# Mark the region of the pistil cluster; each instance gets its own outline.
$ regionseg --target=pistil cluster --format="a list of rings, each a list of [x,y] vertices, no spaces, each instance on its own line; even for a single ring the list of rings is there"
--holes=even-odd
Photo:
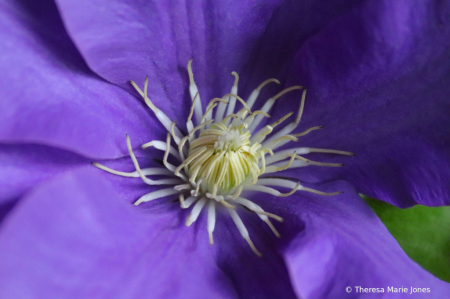
[[[251,111],[263,87],[271,83],[281,84],[275,79],[269,79],[263,82],[254,90],[246,101],[238,96],[238,87],[239,77],[237,73],[232,73],[235,79],[230,93],[220,98],[212,99],[203,111],[199,93],[192,71],[192,58],[188,64],[188,71],[190,84],[189,89],[192,101],[189,117],[186,122],[187,136],[160,110],[152,102],[147,95],[148,79],[147,77],[142,91],[135,82],[130,82],[168,132],[165,141],[152,141],[143,145],[142,148],[153,147],[164,152],[163,160],[164,168],[141,168],[132,150],[130,138],[126,136],[127,146],[136,171],[130,173],[117,171],[97,163],[93,163],[96,167],[120,176],[141,178],[148,185],[166,185],[170,186],[144,195],[135,201],[135,205],[162,198],[178,197],[182,209],[193,207],[186,221],[187,227],[196,221],[202,210],[206,207],[207,213],[207,229],[211,246],[213,242],[213,233],[216,222],[216,209],[221,208],[228,211],[236,226],[255,254],[262,256],[251,240],[247,230],[236,210],[241,206],[253,212],[266,223],[278,238],[280,235],[269,219],[283,222],[281,217],[265,211],[245,196],[247,192],[261,192],[280,197],[288,196],[297,191],[304,191],[326,196],[334,195],[342,192],[327,193],[305,187],[293,180],[272,177],[274,172],[313,165],[318,166],[339,167],[343,164],[312,161],[301,156],[315,152],[345,155],[354,155],[349,152],[336,150],[301,147],[276,151],[282,146],[290,142],[297,142],[298,138],[323,127],[312,127],[300,133],[291,134],[297,127],[301,119],[307,90],[300,86],[286,88],[266,101],[261,110]],[[269,112],[276,101],[285,94],[295,90],[303,90],[298,111],[295,119],[274,133],[274,129],[286,121],[294,113],[291,112],[271,124],[259,126],[270,117]],[[167,176],[165,179],[152,180],[151,176]],[[286,194],[273,187],[291,189]],[[243,108],[236,111],[237,102],[241,103]],[[175,165],[169,162],[169,155],[173,161],[178,161]]]

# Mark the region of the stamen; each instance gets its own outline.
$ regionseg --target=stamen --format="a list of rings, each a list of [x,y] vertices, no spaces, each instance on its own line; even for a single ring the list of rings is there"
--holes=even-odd
[[[141,178],[146,184],[150,185],[154,185],[173,184],[181,181],[178,179],[172,179],[156,180],[158,181],[151,180],[144,176],[144,175],[141,170],[137,160],[132,150],[131,145],[130,139],[127,133],[126,138],[127,146],[129,153],[137,172]]]
[[[236,202],[246,207],[253,212],[263,216],[266,216],[274,219],[280,222],[283,222],[283,218],[274,214],[266,212],[258,205],[251,201],[247,199],[240,197],[236,199]],[[262,220],[266,219],[266,217],[261,217]]]
[[[180,143],[180,139],[179,137],[175,135],[175,130],[174,132],[175,126],[176,123],[174,122],[171,123],[171,128],[170,132],[172,135],[172,137],[177,145]]]
[[[263,111],[259,110],[258,110],[256,111],[255,111],[246,118],[244,122],[248,125],[246,126],[250,126],[254,120],[254,117],[259,114],[260,114],[267,118],[270,118],[270,115],[269,115]]]
[[[190,226],[192,223],[196,221],[203,207],[206,203],[207,199],[203,197],[194,205],[194,206],[191,212],[186,221],[186,226]]]
[[[275,196],[282,197],[286,197],[291,195],[298,190],[303,190],[302,189],[303,187],[298,183],[297,183],[293,190],[292,190],[288,193],[282,193],[279,191],[275,189],[269,187],[257,185],[251,185],[244,187],[244,190],[249,191],[257,191],[270,194]]]
[[[295,155],[295,158],[308,163],[312,165],[319,166],[336,167],[341,167],[345,164],[339,163],[326,163],[313,161],[297,155]],[[289,155],[287,156],[291,156],[293,155]]]
[[[301,102],[297,116],[295,120],[286,126],[278,132],[271,136],[263,145],[265,147],[270,143],[275,140],[282,136],[284,136],[290,134],[298,125],[302,117],[305,100],[306,92],[307,90],[305,89],[302,94]],[[293,136],[299,137],[305,135],[315,129],[322,128],[324,127],[314,127],[310,129],[309,129],[302,133],[298,134],[294,134]],[[277,147],[280,147],[290,141],[284,140],[279,143]]]
[[[287,163],[283,166],[277,166],[271,165],[273,166],[268,166],[266,169],[266,173],[278,172],[279,171],[285,170],[291,166],[294,161],[295,157],[295,153],[294,151],[294,155],[292,155],[288,163]]]
[[[180,207],[183,208],[185,208],[184,196],[183,194],[179,194]]]
[[[248,231],[240,218],[236,211],[231,209],[227,209],[235,224],[243,238],[247,241],[252,250],[257,256],[261,257],[263,255],[256,248],[250,238],[249,235]]]
[[[296,134],[292,134],[292,136],[299,137],[304,136],[312,131],[322,129],[325,127],[323,126],[315,126],[317,127],[312,127],[300,133]]]
[[[143,202],[147,202],[152,200],[157,199],[171,195],[179,193],[179,191],[174,189],[173,186],[172,188],[162,189],[149,193],[139,198],[134,204],[136,206]]]
[[[277,79],[271,78],[273,79],[268,79],[261,83],[251,94],[247,101],[247,104],[250,109],[251,109],[256,100],[259,95],[262,88],[266,85],[272,82],[273,82],[279,85],[280,83]]]
[[[297,142],[298,140],[299,139],[291,135],[285,135],[273,141],[269,142],[267,142],[267,144],[263,145],[266,147],[264,148],[269,148],[273,150],[274,150],[279,147],[279,143],[284,140],[292,141]]]
[[[344,191],[330,192],[331,193],[324,192],[309,188],[305,187],[304,187],[300,190],[304,191],[320,195],[325,196],[332,196],[340,194],[344,193],[342,192]]]
[[[262,208],[254,203],[248,200],[243,198],[240,198],[236,201],[238,202],[246,207],[250,210],[258,214],[259,218],[268,224],[269,227],[275,235],[279,238],[281,237],[279,233],[272,224],[268,218],[268,216],[273,218],[281,222],[284,220],[280,217],[273,214],[264,212]]]
[[[320,153],[324,153],[337,154],[342,155],[355,156],[355,154],[351,152],[337,150],[327,149],[311,148],[307,148],[309,149],[309,153],[314,153],[312,152]]]
[[[235,210],[236,208],[236,206],[230,204],[224,200],[223,199],[219,201],[219,202],[227,208],[230,209]]]
[[[191,187],[192,186],[189,183],[185,184],[177,185],[173,188],[178,191],[185,190],[189,190]]]
[[[197,196],[189,196],[184,202],[184,206],[181,207],[184,209],[186,209],[190,207],[198,198]]]
[[[149,147],[153,147],[157,149],[162,151],[166,151],[167,145],[165,142],[159,141],[153,141],[146,143],[140,147],[143,149],[145,149]],[[169,151],[170,155],[171,154],[180,161],[181,161],[181,158],[179,154],[175,149],[169,145],[170,146]]]
[[[304,88],[301,86],[292,86],[294,87],[287,88],[283,90],[277,94],[273,97],[266,101],[261,110],[267,113],[271,108],[277,99],[279,98],[288,92],[299,89],[300,89]],[[252,131],[258,126],[261,121],[263,117],[264,116],[259,115],[255,117],[255,120],[250,127],[249,130]]]
[[[240,101],[243,106],[247,109],[249,113],[252,113],[250,108],[247,105],[243,99],[237,95],[232,93],[230,93],[223,96],[223,98],[224,98],[228,96],[231,96],[235,98],[239,101]]]
[[[167,161],[170,149],[170,141],[171,136],[168,132],[166,139],[166,144],[167,146],[165,154],[164,153],[163,164],[165,165],[167,169],[175,173],[176,169],[176,167]],[[179,174],[176,176],[178,176],[184,180],[187,181],[187,179],[183,174]]]
[[[306,95],[307,89],[305,88],[302,94],[301,102],[298,114],[297,113],[297,117],[295,121],[295,124],[299,124],[300,121],[303,113],[304,106]]]
[[[131,172],[125,172],[117,171],[105,166],[98,163],[92,163],[94,166],[98,168],[113,174],[125,177],[130,177],[137,178],[141,177],[137,171]],[[145,169],[141,169],[141,171],[145,176],[150,175],[168,175],[172,176],[173,172],[163,168],[143,168]]]
[[[131,81],[130,82],[139,94],[143,97],[145,102],[154,113],[160,122],[166,129],[166,130],[170,132],[171,131],[170,127],[172,122],[164,113],[155,106],[147,96],[148,77],[146,77],[144,88],[144,92],[142,92],[135,82]],[[176,136],[183,136],[183,135],[180,130],[176,127],[174,128],[175,130]]]
[[[188,133],[190,133],[194,127],[193,123],[192,122],[192,118],[194,111],[195,104],[198,98],[199,94],[198,91],[194,98],[191,106],[190,113],[188,117],[186,127],[187,125]]]
[[[235,194],[230,197],[234,200],[237,199],[242,192],[243,190],[243,186],[239,186],[238,189]]]
[[[195,83],[191,65],[192,63],[193,58],[192,57],[189,61],[187,66],[188,70],[190,84],[189,87],[190,94],[193,101],[197,93],[199,92],[196,83]],[[195,109],[194,107],[195,112],[196,122],[197,125],[201,123],[201,119],[203,115],[203,111],[201,103],[200,95],[198,95],[198,100],[195,104]]]
[[[274,128],[280,124],[294,113],[292,112],[290,112],[284,116],[274,123],[270,125],[273,129]]]
[[[230,75],[235,76],[235,80],[233,86],[231,90],[231,94],[227,110],[227,115],[234,113],[236,98],[232,94],[237,95],[239,77],[237,73],[233,71]]]
[[[207,225],[207,229],[209,237],[209,241],[210,245],[213,245],[213,233],[215,226],[215,213],[215,202],[214,200],[210,200],[208,204],[208,210]]]

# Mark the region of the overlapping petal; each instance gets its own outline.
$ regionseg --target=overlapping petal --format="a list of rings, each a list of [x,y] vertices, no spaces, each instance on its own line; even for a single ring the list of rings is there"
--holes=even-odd
[[[290,273],[291,281],[299,298],[366,298],[363,296],[375,296],[379,298],[405,298],[405,294],[388,293],[387,287],[430,288],[430,293],[412,294],[413,298],[445,298],[450,290],[450,284],[438,279],[423,269],[409,258],[390,234],[375,214],[348,183],[340,181],[314,186],[314,188],[329,192],[343,190],[343,194],[332,197],[326,197],[299,192],[287,198],[259,201],[267,210],[283,216],[285,220],[280,231],[286,243],[280,249]],[[384,288],[385,293],[370,294],[356,293],[356,286],[367,288]],[[350,293],[345,290],[348,285],[354,290]]]
[[[270,76],[278,76],[286,70],[299,44],[340,13],[349,9],[357,1],[281,1],[275,0],[230,2],[232,1],[107,1],[57,1],[65,24],[69,33],[91,69],[104,78],[128,89],[128,79],[143,83],[144,77],[149,76],[149,95],[153,101],[164,103],[166,113],[181,121],[185,120],[189,105],[187,86],[188,80],[186,68],[187,61],[192,57],[195,77],[203,99],[208,101],[214,97],[220,97],[229,91],[234,77],[228,77],[231,72],[235,71],[241,74],[241,88],[248,92]]]
[[[450,194],[447,186],[450,181],[450,117],[450,106],[448,98],[450,91],[450,21],[449,17],[450,7],[447,2],[425,1],[370,1],[335,20],[305,44],[299,52],[292,74],[296,81],[304,82],[309,88],[303,126],[324,125],[325,129],[319,133],[307,135],[299,142],[316,147],[337,148],[357,153],[356,158],[341,160],[347,165],[341,169],[316,168],[305,170],[305,175],[314,176],[320,181],[338,176],[345,178],[357,186],[358,191],[403,207],[419,204],[434,206],[450,204]]]
[[[0,297],[5,298],[145,298],[149,297],[172,298],[236,298],[231,282],[217,266],[212,255],[208,253],[209,247],[206,237],[191,229],[179,229],[184,225],[167,206],[161,205],[150,212],[130,205],[118,197],[102,179],[91,169],[82,169],[63,175],[35,190],[19,203],[2,227],[0,247]]]
[[[73,153],[45,146],[39,145],[24,144],[22,145],[0,145],[0,163],[1,167],[0,178],[0,221],[23,195],[38,185],[52,177],[66,171],[80,167],[89,163],[87,159]]]
[[[0,45],[0,68],[7,73],[0,82],[0,138],[3,143],[38,143],[70,150],[90,157],[101,158],[112,158],[126,155],[125,133],[132,135],[137,144],[146,142],[150,136],[158,135],[151,129],[155,124],[148,111],[139,100],[117,87],[101,79],[90,71],[65,32],[54,4],[48,1],[18,1],[14,2],[2,1],[0,13],[0,30],[3,41]]]

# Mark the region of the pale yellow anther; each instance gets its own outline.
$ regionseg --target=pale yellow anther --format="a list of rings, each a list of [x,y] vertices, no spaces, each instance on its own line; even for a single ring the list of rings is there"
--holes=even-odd
[[[269,79],[268,79],[262,82],[257,88],[258,92],[259,91],[266,85],[272,82],[273,82],[279,85],[280,83],[277,79],[273,78]]]
[[[231,115],[227,115],[221,122],[222,124],[226,124],[230,118],[236,118],[240,117],[236,114],[229,114]]]
[[[311,132],[312,131],[322,129],[325,127],[321,126],[315,126],[317,127],[312,127],[300,133],[296,134],[292,134],[292,136],[299,137],[303,136]]]
[[[257,110],[255,111],[250,115],[255,116],[259,114],[260,114],[267,118],[271,118],[271,116],[265,112],[261,110]]]
[[[276,167],[276,171],[282,171],[288,169],[292,164],[295,159],[295,152],[291,157],[289,161],[286,165],[280,167]]]
[[[211,106],[215,103],[217,102],[221,102],[225,104],[228,104],[228,101],[227,101],[222,98],[213,98],[209,103],[207,106],[207,112]]]
[[[175,131],[175,127],[176,123],[174,121],[171,123],[170,132],[172,136],[172,137],[177,144],[180,142],[180,139],[177,135],[176,137]]]
[[[135,89],[143,98],[148,107],[155,113],[157,113],[159,110],[151,101],[148,97],[147,95],[148,77],[146,77],[144,87],[144,92],[140,89],[134,81],[130,81],[130,82]]]
[[[188,70],[189,79],[190,83],[190,85],[194,85],[195,84],[192,70],[192,64],[193,58],[191,58],[188,62],[187,66]]]
[[[184,195],[180,193],[179,198],[181,208],[184,208],[182,209],[186,208],[185,205],[184,199]]]
[[[305,187],[304,187],[300,190],[303,191],[304,191],[312,193],[319,195],[326,196],[332,196],[336,195],[344,193],[342,192],[344,191],[330,192],[331,193],[324,192],[309,188]]]
[[[280,124],[294,113],[292,112],[290,112],[284,116],[277,121],[270,125],[273,129],[274,128]]]
[[[191,122],[192,121],[192,117],[194,112],[195,104],[198,98],[199,94],[199,92],[197,92],[194,98],[190,109],[190,113],[188,117],[187,122]]]
[[[243,187],[241,186],[240,185],[234,195],[233,195],[230,197],[234,200],[239,197],[243,190]]]
[[[303,113],[304,106],[306,95],[307,89],[304,89],[303,93],[302,94],[301,102],[300,106],[295,122],[297,124],[299,124],[300,121]]]
[[[292,135],[287,135],[283,136],[273,141],[271,146],[269,147],[273,147],[278,143],[283,140],[288,140],[296,142],[298,141],[298,138],[297,138]]]
[[[301,89],[304,87],[300,86],[293,86],[288,88],[287,88],[283,90],[277,94],[271,99],[276,100],[285,94],[291,91]]]
[[[220,200],[219,202],[226,207],[230,209],[231,209],[235,210],[236,208],[236,206],[230,204],[224,200]]]
[[[265,221],[268,225],[272,231],[275,235],[276,237],[280,238],[281,236],[274,226],[273,225],[269,220],[265,220]]]
[[[263,151],[270,154],[272,156],[274,156],[274,154],[272,150],[268,148],[264,148]]]
[[[335,167],[341,167],[344,165],[341,163],[330,163],[318,162],[307,159],[298,155],[292,154],[288,154],[289,157],[295,156],[296,159],[303,161],[312,165],[320,166]]]
[[[207,110],[201,120],[201,123],[204,123],[209,114],[212,110],[213,109],[219,104],[216,103],[214,104],[210,107]]]
[[[207,122],[202,122],[201,124],[197,126],[190,132],[188,136],[190,137],[193,136],[194,133],[203,127],[214,122],[213,118],[212,120],[206,121]]]
[[[232,96],[230,97],[234,97],[239,101],[240,101],[243,106],[247,109],[249,113],[252,113],[251,110],[242,98],[235,94],[230,93],[225,95],[224,94],[223,98],[229,97]]]
[[[235,80],[233,85],[236,86],[238,85],[239,77],[239,75],[234,71],[230,74],[235,77]]]
[[[291,195],[296,192],[300,185],[300,183],[297,183],[296,185],[290,192],[286,193],[281,193],[278,195],[276,196],[281,197],[286,197]],[[302,190],[304,189],[303,187]]]

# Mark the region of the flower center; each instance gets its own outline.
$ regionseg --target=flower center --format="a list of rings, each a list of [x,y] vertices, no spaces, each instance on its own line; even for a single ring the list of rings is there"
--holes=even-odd
[[[208,192],[213,192],[215,185],[218,189],[216,194],[224,195],[232,189],[242,184],[246,179],[250,177],[254,180],[258,177],[260,170],[258,163],[260,156],[260,152],[261,145],[257,142],[252,144],[250,141],[251,134],[246,128],[245,124],[238,126],[231,125],[227,126],[222,123],[213,123],[211,127],[201,132],[198,138],[190,144],[188,160],[192,160],[188,168],[188,173],[192,180],[199,182],[200,180],[205,183],[205,187]]]
[[[126,177],[140,177],[145,184],[156,186],[170,185],[170,187],[156,190],[142,196],[133,203],[136,205],[162,198],[178,196],[181,208],[186,209],[193,207],[186,221],[187,227],[196,221],[203,208],[207,208],[207,229],[211,246],[213,242],[213,233],[216,221],[216,209],[224,208],[230,215],[238,230],[256,255],[262,256],[254,245],[244,224],[236,210],[241,206],[257,214],[260,219],[265,222],[277,237],[281,236],[268,218],[283,222],[281,217],[265,211],[257,204],[245,197],[255,192],[267,193],[272,196],[285,197],[298,191],[309,192],[325,196],[335,195],[342,192],[327,193],[306,187],[297,182],[272,174],[288,169],[311,166],[341,167],[341,163],[328,163],[313,161],[300,156],[311,153],[322,153],[346,155],[354,155],[349,152],[337,150],[306,147],[298,147],[281,150],[276,150],[289,142],[295,142],[301,137],[313,131],[324,128],[322,126],[312,127],[300,133],[292,133],[300,123],[307,89],[303,90],[297,115],[293,121],[282,128],[277,127],[287,120],[294,112],[289,113],[273,123],[263,126],[266,119],[271,117],[268,113],[276,101],[286,93],[304,88],[300,86],[292,86],[281,91],[267,100],[260,110],[251,110],[263,87],[270,83],[281,83],[275,79],[269,79],[263,82],[251,93],[246,101],[237,95],[239,75],[234,72],[230,73],[236,78],[230,92],[221,98],[214,98],[208,104],[204,113],[198,89],[195,82],[191,66],[192,59],[188,62],[189,88],[192,104],[189,116],[186,122],[186,134],[160,110],[156,107],[147,95],[148,78],[146,78],[143,91],[131,80],[132,85],[141,96],[168,133],[165,142],[156,140],[144,144],[141,148],[153,147],[164,152],[163,160],[164,168],[141,168],[133,152],[130,139],[127,134],[127,147],[136,171],[131,173],[118,171],[97,163],[92,163],[97,167],[111,173]],[[270,186],[291,190],[286,194]],[[155,180],[150,178],[151,175],[168,177]],[[244,107],[236,112],[237,100]],[[178,164],[173,164],[168,160],[169,156]],[[271,154],[266,159],[265,154]]]

